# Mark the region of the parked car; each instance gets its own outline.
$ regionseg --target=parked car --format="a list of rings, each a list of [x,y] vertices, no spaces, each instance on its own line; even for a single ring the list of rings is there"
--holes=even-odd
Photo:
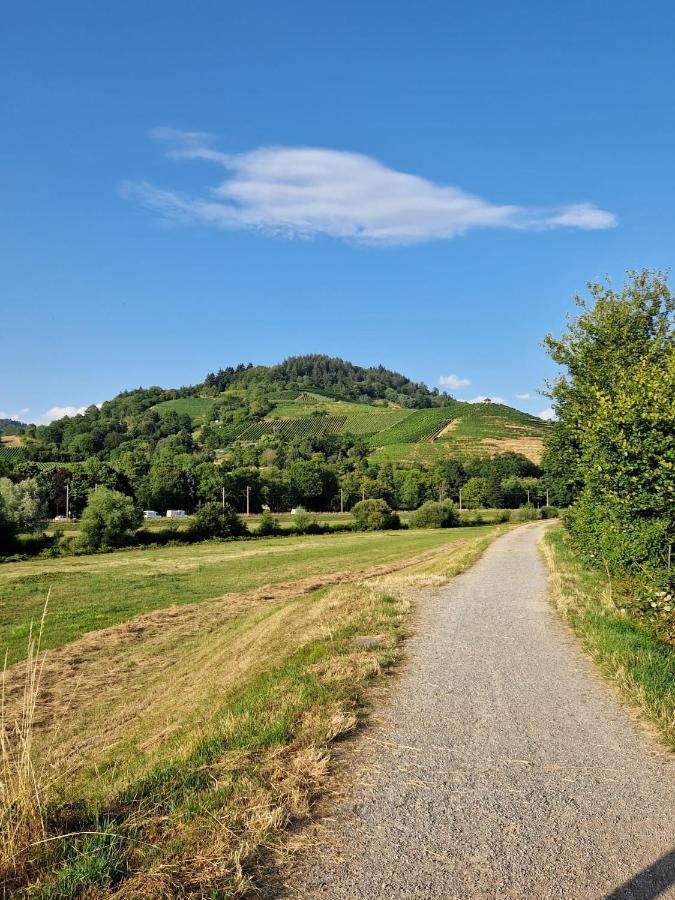
[[[69,521],[67,517],[64,515],[58,515],[54,517],[53,521],[58,522]]]
[[[168,509],[166,513],[166,517],[171,518],[179,517],[183,517],[187,516],[186,511],[181,509]]]
[[[144,519],[152,519],[160,517],[159,513],[153,510],[145,510],[144,509],[143,514]]]

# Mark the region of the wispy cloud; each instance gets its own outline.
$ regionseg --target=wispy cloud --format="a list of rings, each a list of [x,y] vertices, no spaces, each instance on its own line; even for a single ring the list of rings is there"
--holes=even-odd
[[[448,375],[443,375],[439,377],[438,381],[440,385],[451,389],[458,390],[468,387],[471,383],[469,379],[461,377],[455,374]]]
[[[67,416],[71,417],[84,414],[87,408],[86,406],[79,407],[69,406],[54,406],[41,415],[35,420],[35,424],[48,424],[53,421]]]
[[[538,413],[538,417],[544,420],[549,421],[554,421],[557,417],[553,408],[549,407]]]
[[[30,411],[30,407],[26,407],[16,411],[4,411],[0,410],[0,419],[9,419],[21,421],[25,421],[25,418]]]
[[[532,399],[532,395],[530,393],[524,392],[526,393],[516,394],[516,398],[520,400],[528,400]]]
[[[143,181],[123,183],[122,191],[170,221],[202,223],[227,229],[247,229],[288,237],[328,236],[358,243],[374,245],[398,245],[453,238],[475,228],[502,228],[528,230],[567,228],[593,230],[610,228],[617,224],[616,216],[587,202],[545,209],[492,203],[455,186],[436,183],[419,176],[392,169],[370,156],[340,150],[306,147],[267,146],[233,155],[212,148],[212,138],[204,133],[163,128],[155,129],[152,136],[168,145],[167,155],[176,159],[209,161],[228,171],[226,177],[200,195],[190,196]]]
[[[481,403],[489,400],[494,403],[505,403],[504,398],[497,396],[478,395],[472,399],[467,402],[474,403]]]

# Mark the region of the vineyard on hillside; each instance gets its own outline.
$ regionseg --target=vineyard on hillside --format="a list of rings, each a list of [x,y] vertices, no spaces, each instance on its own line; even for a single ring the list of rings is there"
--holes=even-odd
[[[389,428],[379,432],[372,437],[370,443],[374,446],[385,446],[390,444],[407,443],[414,443],[431,439],[435,435],[457,416],[456,407],[441,407],[413,411],[401,421]]]
[[[268,435],[279,435],[287,439],[315,437],[339,433],[344,430],[347,416],[311,415],[302,418],[294,419],[263,419],[246,426],[241,433],[237,435],[237,440],[244,442],[254,442]]]

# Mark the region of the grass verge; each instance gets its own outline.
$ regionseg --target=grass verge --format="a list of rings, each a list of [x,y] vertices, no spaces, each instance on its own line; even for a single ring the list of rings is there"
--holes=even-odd
[[[611,589],[603,572],[586,567],[578,558],[562,525],[545,532],[541,545],[551,573],[551,595],[559,613],[581,640],[584,647],[607,678],[644,720],[652,724],[660,737],[671,750],[675,750],[675,654],[672,646],[659,638],[647,623],[631,615],[623,604],[622,595],[629,587],[614,582]]]
[[[67,717],[42,729],[34,741],[36,757],[49,752],[53,761],[52,790],[43,805],[44,837],[23,848],[22,862],[0,873],[9,896],[27,898],[63,898],[238,897],[254,891],[269,879],[284,827],[307,817],[326,777],[332,743],[364,719],[372,686],[399,658],[412,589],[438,584],[475,560],[501,529],[472,529],[462,540],[448,543],[445,554],[381,579],[323,588],[304,595],[232,607],[210,616],[208,603],[194,606],[203,619],[173,636],[170,620],[160,632],[123,645],[97,645],[86,660],[77,644],[63,673],[70,705]],[[80,684],[82,673],[98,668],[107,673],[92,692]]]

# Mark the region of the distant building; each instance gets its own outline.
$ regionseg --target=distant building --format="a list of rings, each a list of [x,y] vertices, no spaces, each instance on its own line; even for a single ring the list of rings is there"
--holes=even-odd
[[[153,510],[144,510],[143,513],[143,517],[146,519],[153,519],[159,517],[159,513]]]
[[[168,509],[166,513],[166,517],[170,518],[177,517],[185,517],[187,514],[185,510],[181,509]]]
[[[483,400],[484,405],[485,404],[490,404],[493,402],[491,398],[487,397]]]

